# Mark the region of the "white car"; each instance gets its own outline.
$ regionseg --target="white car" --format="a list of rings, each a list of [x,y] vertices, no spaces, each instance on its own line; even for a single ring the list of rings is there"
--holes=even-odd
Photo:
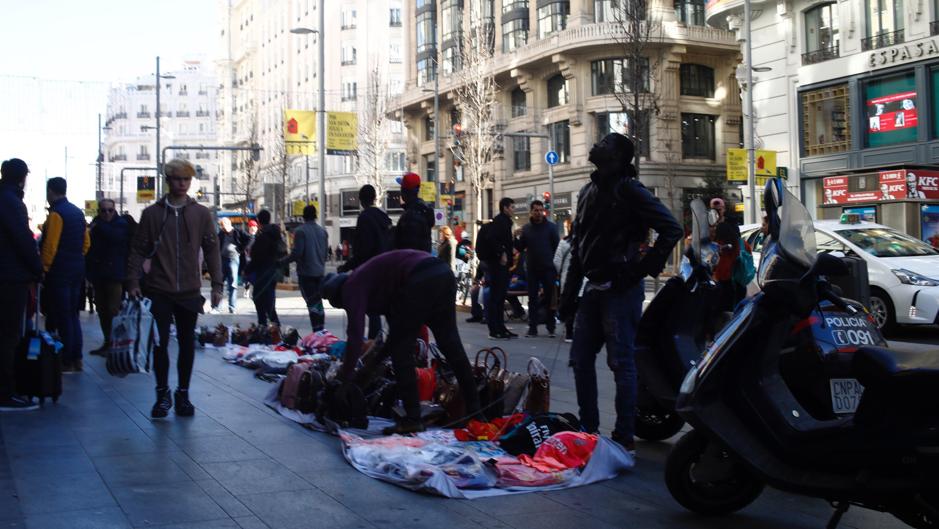
[[[919,240],[886,226],[864,221],[849,224],[836,220],[814,221],[818,252],[840,252],[848,256],[858,256],[867,262],[871,298],[869,307],[876,320],[878,327],[889,329],[897,324],[939,324],[939,251]],[[758,267],[762,245],[762,238],[759,225],[746,225],[741,227],[742,237],[753,247],[754,261]]]

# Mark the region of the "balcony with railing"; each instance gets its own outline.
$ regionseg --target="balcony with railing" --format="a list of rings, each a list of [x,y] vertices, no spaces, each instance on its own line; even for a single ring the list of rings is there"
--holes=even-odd
[[[905,34],[903,29],[892,32],[882,32],[876,35],[862,39],[861,43],[862,51],[869,51],[875,49],[883,48],[903,43]]]
[[[151,118],[151,113],[147,111],[142,111],[137,113],[137,118],[142,118],[146,119],[147,118]]]
[[[176,117],[187,117],[187,119],[190,115],[191,114],[187,111],[177,111],[176,113]]]
[[[203,110],[197,110],[195,114],[196,117],[206,117],[210,116],[210,115],[209,111]]]
[[[127,155],[125,154],[114,154],[109,157],[109,161],[111,162],[126,161],[127,159]]]
[[[149,153],[138,153],[136,156],[136,160],[139,161],[149,161],[150,157]]]
[[[802,65],[805,66],[839,58],[840,57],[839,46],[837,43],[833,46],[819,49],[804,53],[802,56]]]

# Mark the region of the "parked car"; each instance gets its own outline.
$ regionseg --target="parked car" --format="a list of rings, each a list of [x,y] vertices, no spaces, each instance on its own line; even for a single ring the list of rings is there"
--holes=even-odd
[[[889,331],[898,324],[911,324],[922,325],[939,324],[939,251],[923,242],[884,225],[863,221],[854,222],[834,220],[814,221],[818,252],[840,252],[847,256],[858,256],[867,262],[871,295],[870,308],[879,328]],[[759,263],[763,243],[759,225],[752,224],[741,227],[741,234],[753,249],[754,263]]]

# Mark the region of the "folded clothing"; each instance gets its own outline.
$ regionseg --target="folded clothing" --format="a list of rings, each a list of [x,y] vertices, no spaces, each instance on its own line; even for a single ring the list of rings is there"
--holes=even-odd
[[[498,440],[517,425],[529,418],[524,414],[514,414],[507,417],[494,418],[491,422],[484,422],[476,420],[470,420],[467,424],[466,428],[454,430],[454,434],[459,441],[494,441]]]
[[[525,454],[517,456],[521,463],[543,472],[551,472],[583,467],[588,463],[595,449],[598,439],[596,435],[580,432],[565,431],[551,436],[539,446],[533,457]]]
[[[565,431],[580,431],[581,427],[577,417],[569,413],[561,414],[548,413],[530,416],[498,439],[500,447],[510,454],[517,456],[523,454],[533,456],[542,444],[553,435]]]

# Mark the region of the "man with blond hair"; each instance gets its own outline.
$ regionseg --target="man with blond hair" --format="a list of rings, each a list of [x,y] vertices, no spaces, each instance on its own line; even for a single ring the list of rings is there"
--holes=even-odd
[[[201,294],[202,281],[200,251],[204,255],[211,280],[211,306],[217,306],[221,300],[223,281],[220,259],[219,242],[211,212],[187,195],[196,169],[188,161],[175,159],[163,166],[169,192],[160,200],[143,211],[132,245],[128,263],[128,292],[133,296],[142,296],[140,280],[145,273],[147,294],[152,301],[151,310],[156,323],[159,340],[154,352],[154,365],[157,399],[151,411],[151,418],[166,417],[175,400],[175,411],[177,416],[193,416],[194,408],[189,398],[189,387],[193,368],[195,340],[194,331],[205,301]],[[168,346],[171,321],[175,321],[179,350],[177,363],[178,385],[175,394],[171,397],[168,380],[169,366]]]

